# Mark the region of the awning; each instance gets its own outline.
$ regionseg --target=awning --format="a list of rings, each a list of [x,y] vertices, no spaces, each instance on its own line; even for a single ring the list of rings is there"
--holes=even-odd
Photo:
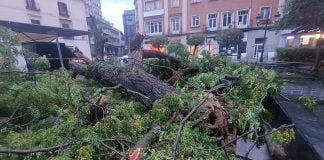
[[[56,37],[56,36],[61,37],[71,37],[75,36],[88,35],[88,31],[83,31],[70,29],[55,27],[41,25],[22,23],[18,22],[4,21],[0,20],[0,26],[3,26],[9,28],[15,32],[19,33],[19,38],[20,42],[24,43],[33,42],[49,42],[53,41]]]
[[[62,68],[64,67],[62,54],[61,47],[59,43],[58,37],[72,37],[77,36],[88,35],[88,31],[83,31],[70,29],[55,27],[32,24],[31,24],[16,22],[6,21],[0,20],[0,26],[3,26],[9,28],[15,32],[19,33],[19,39],[21,43],[34,42],[52,42],[55,38],[56,40],[57,50],[58,50],[60,62]]]

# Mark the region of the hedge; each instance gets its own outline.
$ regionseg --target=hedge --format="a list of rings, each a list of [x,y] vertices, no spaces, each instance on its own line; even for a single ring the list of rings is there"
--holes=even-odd
[[[303,47],[301,48],[277,48],[277,57],[274,59],[276,60],[290,62],[313,62],[315,61],[316,53],[316,48],[308,47]],[[321,48],[321,59],[324,59],[324,48]]]

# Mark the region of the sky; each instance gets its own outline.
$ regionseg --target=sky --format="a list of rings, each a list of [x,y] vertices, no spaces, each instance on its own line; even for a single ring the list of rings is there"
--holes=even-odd
[[[114,28],[115,27],[120,30],[123,31],[123,20],[122,15],[125,9],[126,10],[134,9],[133,0],[101,0],[102,13],[104,18],[114,24]]]

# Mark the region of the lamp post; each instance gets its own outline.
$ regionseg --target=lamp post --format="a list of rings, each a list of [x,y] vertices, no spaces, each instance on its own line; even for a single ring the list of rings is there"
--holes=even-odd
[[[267,35],[268,25],[271,24],[271,19],[268,17],[265,18],[261,16],[260,12],[256,18],[258,20],[263,24],[265,24],[265,27],[263,41],[263,47],[260,58],[260,62],[263,62],[263,58],[265,47],[265,45],[267,37],[266,37]],[[279,10],[274,16],[276,18],[278,18],[282,15],[279,12]]]

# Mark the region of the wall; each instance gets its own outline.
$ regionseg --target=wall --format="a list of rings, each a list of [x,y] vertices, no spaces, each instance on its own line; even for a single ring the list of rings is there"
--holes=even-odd
[[[271,60],[271,54],[273,54],[268,52],[275,52],[280,40],[280,33],[276,33],[276,31],[269,31],[268,29],[267,34],[267,38],[265,46],[264,55],[264,61],[268,61]],[[264,30],[254,30],[248,32],[247,41],[247,56],[246,58],[252,61],[254,60],[256,61],[257,59],[253,57],[255,50],[255,39],[258,38],[263,38],[264,36]]]
[[[50,0],[35,0],[36,6],[40,11],[35,11],[26,9],[26,5],[25,0],[1,0],[0,7],[0,20],[3,20],[17,22],[26,23],[31,24],[31,19],[35,19],[40,20],[41,25],[47,26],[58,27],[62,27],[61,22],[62,21],[71,23],[70,28],[77,30],[88,31],[88,27],[86,21],[86,14],[84,4],[82,0],[60,0],[56,1]],[[77,46],[86,55],[90,57],[90,48],[89,43],[88,36],[81,36],[79,37],[75,37],[75,40],[70,40],[59,38],[60,42],[65,42],[67,46]],[[59,15],[59,12],[57,2],[62,2],[66,4],[69,12],[69,17],[63,17]]]

